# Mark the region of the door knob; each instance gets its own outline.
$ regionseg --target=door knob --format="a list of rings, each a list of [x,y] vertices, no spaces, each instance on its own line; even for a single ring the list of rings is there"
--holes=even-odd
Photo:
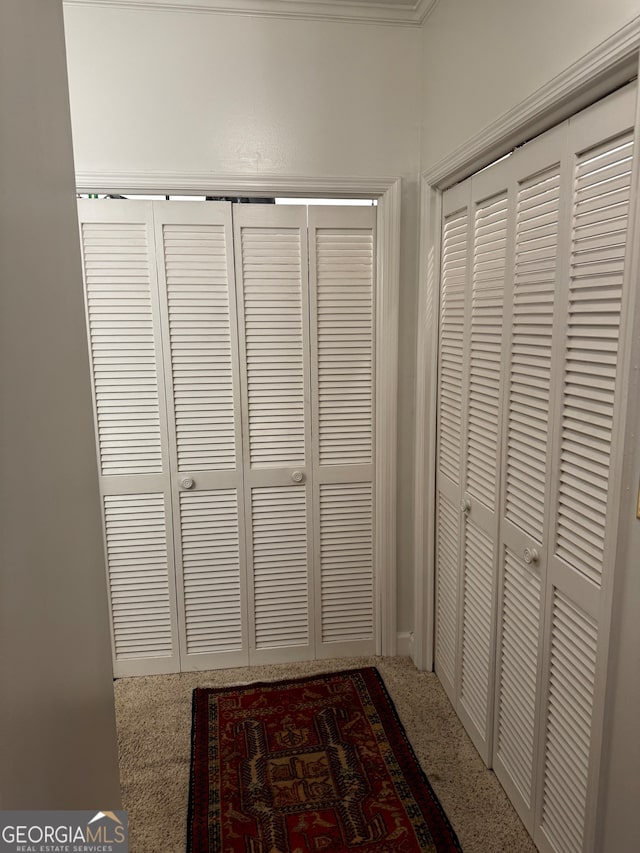
[[[185,477],[181,482],[181,487],[184,489],[191,489],[195,486],[195,482],[193,478],[189,477]]]
[[[465,497],[465,498],[461,500],[461,511],[465,513],[468,513],[471,509],[471,500],[467,497]]]
[[[296,483],[302,483],[304,480],[304,473],[301,471],[297,470],[293,472],[292,471],[291,477],[292,481]]]
[[[537,564],[539,561],[539,551],[535,548],[524,548],[524,557],[525,563],[530,564]]]

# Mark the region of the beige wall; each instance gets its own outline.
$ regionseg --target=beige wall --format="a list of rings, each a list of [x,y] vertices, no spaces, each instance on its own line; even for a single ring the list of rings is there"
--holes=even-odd
[[[398,506],[399,630],[410,630],[413,620],[412,496],[413,492],[413,405],[415,374],[415,343],[417,194],[420,148],[420,87],[421,32],[413,28],[134,9],[68,6],[65,11],[72,119],[76,164],[79,171],[302,175],[315,176],[399,176],[403,177],[400,329],[399,454]]]
[[[0,377],[0,808],[118,808],[120,801],[104,568],[78,241],[61,4],[53,0],[1,0],[0,11]]]

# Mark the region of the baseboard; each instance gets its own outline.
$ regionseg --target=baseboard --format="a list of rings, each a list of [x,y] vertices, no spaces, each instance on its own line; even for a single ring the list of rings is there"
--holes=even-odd
[[[397,637],[397,655],[409,657],[413,660],[414,648],[414,641],[413,632],[398,632]]]

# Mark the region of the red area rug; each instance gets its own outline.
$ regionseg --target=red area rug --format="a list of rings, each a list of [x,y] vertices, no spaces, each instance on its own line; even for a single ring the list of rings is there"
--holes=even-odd
[[[195,689],[193,699],[192,755],[188,828],[188,853],[305,853],[350,851],[356,853],[447,853],[461,849],[449,822],[415,756],[381,678],[375,667],[278,682],[217,689]]]

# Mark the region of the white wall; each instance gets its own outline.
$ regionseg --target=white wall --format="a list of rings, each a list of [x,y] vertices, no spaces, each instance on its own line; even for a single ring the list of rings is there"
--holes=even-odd
[[[52,0],[1,0],[0,11],[0,385],[0,809],[117,808],[120,803],[107,606],[83,305],[61,4]]]
[[[72,120],[76,165],[79,171],[302,175],[317,176],[400,176],[404,179],[400,325],[399,484],[398,488],[399,630],[410,630],[413,619],[412,495],[413,491],[413,405],[415,374],[415,345],[417,186],[420,150],[420,79],[421,31],[412,28],[120,8],[69,6],[65,10]]]
[[[640,12],[637,0],[511,0],[441,0],[427,20],[423,33],[425,91],[423,105],[422,170],[427,170],[621,28]],[[608,776],[602,835],[595,846],[599,853],[631,853],[640,850],[640,825],[637,814],[640,785],[640,738],[638,734],[640,690],[640,521],[635,520],[634,501],[640,462],[640,449],[635,435],[634,479],[625,509],[630,536],[619,575],[616,616],[612,636],[613,649],[611,714],[606,731],[607,745],[603,770]]]
[[[628,22],[640,12],[637,0],[482,0],[440,0],[426,22],[423,32],[425,92],[423,102],[423,120],[422,169],[427,170],[486,126],[523,100]]]

